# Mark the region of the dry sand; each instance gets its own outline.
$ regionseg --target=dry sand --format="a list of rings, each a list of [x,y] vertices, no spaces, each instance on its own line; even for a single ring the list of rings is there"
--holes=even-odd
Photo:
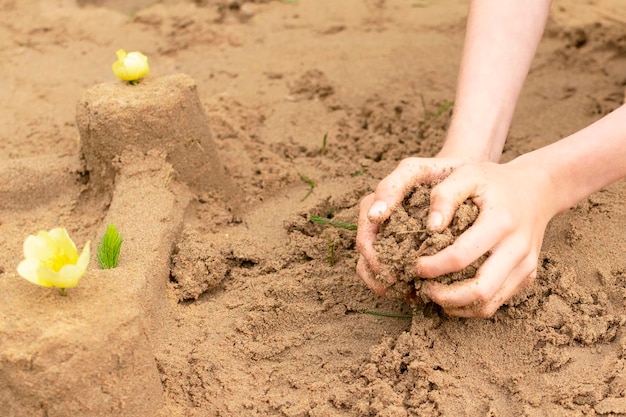
[[[487,320],[448,319],[434,309],[378,298],[355,275],[354,231],[310,223],[312,214],[355,224],[359,200],[406,155],[433,156],[444,138],[451,111],[433,117],[452,97],[463,38],[467,1],[345,0],[255,1],[136,1],[0,0],[0,416],[175,416],[626,416],[626,238],[625,181],[594,194],[550,223],[540,258],[538,281]],[[503,156],[505,160],[557,140],[622,105],[626,80],[626,8],[622,0],[555,0],[552,16],[524,90]],[[174,74],[187,74],[194,82],[206,116],[208,147],[198,147],[222,164],[209,169],[228,179],[209,189],[194,188],[159,140],[154,150],[134,149],[133,139],[116,138],[118,150],[103,176],[82,155],[77,107],[95,85],[123,87],[110,70],[117,49],[140,50],[149,57],[152,73],[137,87],[147,88]],[[57,290],[33,286],[15,273],[25,237],[42,229],[65,226],[80,247],[90,239],[94,248],[108,222],[116,222],[125,238],[119,269],[100,271],[94,258],[80,285],[63,298]],[[413,318],[384,317],[361,313],[365,310],[409,315]]]

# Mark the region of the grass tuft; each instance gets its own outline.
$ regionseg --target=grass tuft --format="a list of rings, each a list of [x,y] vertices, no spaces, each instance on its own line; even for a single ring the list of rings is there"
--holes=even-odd
[[[117,267],[121,248],[123,240],[116,227],[114,224],[109,224],[105,233],[97,249],[97,255],[98,261],[102,269],[109,269]]]

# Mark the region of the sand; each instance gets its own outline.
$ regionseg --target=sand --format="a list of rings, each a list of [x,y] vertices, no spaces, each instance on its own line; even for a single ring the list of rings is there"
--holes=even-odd
[[[421,256],[433,255],[450,245],[466,230],[474,224],[479,214],[479,207],[470,199],[465,200],[457,209],[450,224],[441,231],[429,231],[427,225],[432,187],[438,182],[419,184],[410,189],[402,202],[394,208],[389,218],[381,224],[374,245],[378,259],[383,269],[374,277],[386,288],[385,297],[399,299],[411,303],[431,303],[422,286],[425,280],[417,275],[415,260]],[[436,277],[436,281],[446,284],[473,278],[487,256],[483,255],[471,264],[461,270]],[[393,284],[389,283],[388,278],[393,277]]]
[[[356,276],[355,231],[311,222],[311,216],[355,224],[359,202],[404,156],[434,156],[442,142],[450,117],[467,9],[466,1],[345,0],[255,1],[139,1],[3,0],[0,5],[0,243],[0,416],[173,416],[626,416],[626,306],[626,217],[624,180],[596,193],[549,223],[536,282],[486,320],[450,319],[433,308],[375,296]],[[508,160],[574,132],[621,105],[626,84],[626,10],[622,0],[555,0],[550,21],[520,100],[502,160]],[[149,57],[152,73],[136,87],[147,88],[182,75],[198,99],[205,116],[189,158],[207,153],[209,181],[197,181],[162,128],[142,133],[158,138],[149,149],[137,145],[133,137],[116,136],[112,153],[104,159],[88,159],[99,152],[84,135],[91,125],[80,115],[80,104],[98,99],[89,93],[125,88],[110,70],[117,48],[141,51]],[[63,298],[58,290],[34,286],[16,274],[25,237],[39,230],[65,226],[80,248],[90,239],[93,250],[109,222],[116,223],[125,239],[118,269],[100,271],[94,253],[86,277]],[[122,115],[103,125],[113,130]],[[154,94],[152,104],[172,99]],[[363,312],[394,313],[393,318]],[[121,127],[132,133],[132,120]]]

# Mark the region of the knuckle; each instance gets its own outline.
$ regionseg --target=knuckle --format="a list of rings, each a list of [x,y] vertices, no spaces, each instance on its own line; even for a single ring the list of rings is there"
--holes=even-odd
[[[417,158],[413,157],[409,157],[404,159],[399,162],[396,169],[406,169],[411,168],[415,166],[417,161]]]
[[[496,226],[503,234],[507,235],[515,231],[517,227],[515,216],[508,210],[500,210],[496,216],[492,216],[493,221]]]
[[[407,158],[403,159],[398,163],[398,164],[396,168],[397,170],[404,169],[411,166],[412,164],[411,160]]]
[[[447,187],[447,183],[442,182],[432,187],[430,195],[430,203],[434,208],[438,208],[445,207],[451,204],[451,199],[449,196],[449,192]]]
[[[430,197],[430,201],[432,202],[436,200],[441,198],[443,194],[442,190],[443,188],[442,186],[443,182],[440,182],[432,187],[431,190]]]
[[[461,245],[454,245],[449,247],[449,252],[447,262],[455,271],[459,271],[467,266],[472,262],[468,260],[469,258],[469,250]]]
[[[493,316],[499,308],[500,306],[496,304],[491,303],[487,304],[486,304],[476,311],[476,317],[485,319]]]
[[[370,209],[368,208],[371,206],[374,199],[374,193],[370,193],[361,198],[359,206],[363,209],[364,208]]]
[[[537,273],[537,259],[535,256],[531,255],[525,258],[522,262],[520,266],[522,271],[523,271],[523,274],[527,276],[531,276],[535,277]]]
[[[477,302],[481,304],[485,304],[489,302],[493,298],[494,292],[493,288],[484,283],[478,282],[475,287],[474,292],[474,297]]]
[[[365,244],[362,240],[357,237],[355,241],[355,245],[358,253],[360,253],[362,256],[366,250],[365,248]]]

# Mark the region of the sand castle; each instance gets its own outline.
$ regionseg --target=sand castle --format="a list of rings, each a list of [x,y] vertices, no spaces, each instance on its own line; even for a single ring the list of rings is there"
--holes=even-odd
[[[184,212],[194,193],[207,193],[218,198],[231,199],[233,187],[218,159],[206,116],[199,99],[195,82],[188,76],[181,74],[145,80],[137,85],[115,82],[96,85],[85,92],[77,107],[77,122],[80,135],[80,164],[72,159],[44,162],[38,159],[23,162],[6,173],[23,171],[40,178],[45,190],[62,188],[61,184],[69,184],[77,171],[90,176],[83,200],[104,198],[108,208],[98,227],[103,230],[111,222],[124,233],[123,257],[127,260],[116,269],[99,270],[93,260],[86,279],[66,298],[50,293],[43,299],[33,291],[30,295],[37,298],[35,305],[18,296],[6,297],[10,302],[0,305],[0,313],[5,319],[0,324],[1,343],[9,359],[0,369],[0,380],[5,388],[0,393],[3,415],[32,416],[43,409],[51,415],[94,416],[128,415],[154,417],[161,406],[161,383],[150,344],[163,320],[172,246],[182,227]]]

